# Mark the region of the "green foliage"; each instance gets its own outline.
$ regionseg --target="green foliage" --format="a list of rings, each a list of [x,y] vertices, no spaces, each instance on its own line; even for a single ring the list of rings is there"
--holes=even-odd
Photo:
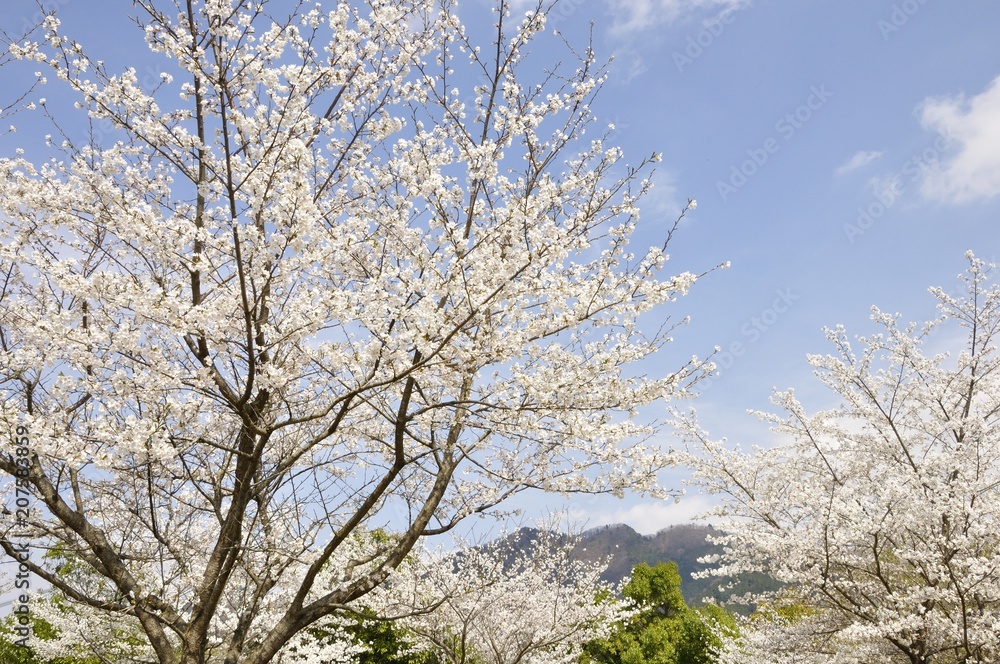
[[[24,648],[14,643],[15,637],[10,632],[8,626],[5,624],[0,627],[0,662],[7,664],[41,664],[30,648]]]
[[[661,563],[652,568],[647,563],[641,563],[633,569],[631,581],[623,588],[623,595],[642,607],[647,607],[651,610],[643,613],[643,619],[646,623],[658,616],[673,617],[688,608],[681,592],[681,578],[676,563]]]
[[[695,608],[688,607],[681,591],[681,579],[676,563],[659,563],[652,567],[642,562],[633,569],[632,578],[623,590],[623,595],[634,602],[639,612],[626,622],[619,624],[609,637],[593,641],[586,646],[580,664],[711,664],[713,660],[709,648],[719,644],[710,627],[714,622],[735,630],[735,622],[731,615],[717,605],[707,605]]]
[[[423,650],[416,650],[408,640],[404,630],[391,621],[375,619],[374,617],[359,618],[344,628],[356,643],[364,644],[367,648],[366,652],[357,655],[356,660],[357,664],[438,664],[439,660],[433,653]]]
[[[56,637],[55,629],[44,620],[32,617],[32,636],[28,639],[29,647],[23,647],[17,644],[16,640],[20,638],[13,631],[13,625],[12,616],[0,623],[0,663],[5,664],[100,664],[96,658],[59,657],[52,659],[43,659],[36,655],[30,644],[34,640],[48,640]]]

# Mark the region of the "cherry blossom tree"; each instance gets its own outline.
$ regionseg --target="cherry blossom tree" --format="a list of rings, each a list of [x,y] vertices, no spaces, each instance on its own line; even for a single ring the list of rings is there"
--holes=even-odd
[[[410,615],[400,623],[423,647],[437,655],[440,661],[453,664],[571,664],[577,662],[587,641],[607,635],[614,623],[631,615],[626,602],[616,598],[616,589],[600,579],[609,562],[585,562],[571,558],[579,539],[542,529],[536,538],[515,548],[507,538],[483,546],[466,548],[448,555],[427,555],[407,569],[408,577],[400,580],[392,593],[386,611]]]
[[[772,618],[756,618],[743,624],[740,637],[726,646],[720,662],[790,661],[817,662],[996,662],[1000,656],[997,636],[1000,625],[1000,465],[1000,357],[996,345],[1000,328],[1000,289],[989,280],[989,267],[969,253],[969,268],[957,293],[931,288],[941,315],[930,323],[902,325],[899,318],[874,308],[872,318],[883,331],[853,343],[841,326],[827,331],[837,353],[808,359],[842,405],[810,415],[791,390],[775,396],[785,415],[761,414],[782,438],[778,446],[744,452],[713,440],[692,427],[690,459],[704,488],[725,498],[716,513],[728,518],[720,542],[725,545],[717,575],[761,571],[788,585],[772,597],[763,597]],[[936,354],[937,348],[958,346],[958,354]]]
[[[15,532],[39,549],[58,549],[96,573],[64,578],[49,559],[33,554],[29,569],[72,602],[134,624],[162,664],[270,662],[300,633],[376,590],[421,540],[448,532],[470,515],[494,512],[522,490],[664,494],[655,477],[671,458],[647,439],[656,428],[636,416],[639,406],[683,397],[704,367],[694,358],[655,378],[633,367],[663,347],[676,323],[657,312],[653,334],[642,333],[639,316],[686,293],[698,274],[663,275],[672,225],[662,225],[664,243],[632,255],[629,244],[655,155],[629,167],[589,109],[607,74],[589,47],[577,51],[546,30],[542,4],[517,17],[499,0],[491,45],[482,50],[471,41],[451,0],[374,0],[322,9],[312,3],[238,0],[135,0],[134,7],[149,50],[167,69],[149,86],[132,68],[118,73],[65,34],[57,16],[46,17],[41,38],[8,43],[10,53],[74,95],[78,116],[37,99],[36,111],[56,122],[48,156],[21,153],[0,160],[0,421],[6,431],[26,430],[22,456],[5,436],[0,470],[38,498],[26,524],[5,513],[0,542],[7,555],[16,555]],[[574,64],[546,68],[529,51],[540,44],[564,49]],[[112,127],[111,133],[74,141],[71,123]]]

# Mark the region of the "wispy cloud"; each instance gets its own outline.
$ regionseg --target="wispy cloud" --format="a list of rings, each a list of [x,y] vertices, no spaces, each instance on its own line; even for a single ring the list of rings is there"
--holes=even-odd
[[[885,199],[890,199],[894,200],[902,194],[905,188],[901,174],[896,173],[889,175],[878,175],[870,178],[869,183],[870,188],[873,195],[880,200]]]
[[[663,25],[668,25],[689,16],[712,12],[731,11],[741,9],[750,5],[750,0],[607,0],[615,19],[610,30],[614,33],[620,34],[643,31]]]
[[[996,77],[984,92],[967,99],[964,94],[948,97],[934,97],[926,99],[919,107],[920,121],[923,127],[939,132],[948,139],[955,150],[953,154],[925,168],[923,173],[922,192],[929,198],[956,203],[963,203],[990,199],[1000,194],[1000,77]]]
[[[836,175],[843,175],[858,169],[866,165],[881,156],[883,152],[875,151],[859,151],[846,162],[840,166],[835,171]]]
[[[623,42],[616,50],[614,54],[615,82],[619,84],[626,85],[639,76],[645,73],[649,68],[645,60],[638,49],[628,42]]]

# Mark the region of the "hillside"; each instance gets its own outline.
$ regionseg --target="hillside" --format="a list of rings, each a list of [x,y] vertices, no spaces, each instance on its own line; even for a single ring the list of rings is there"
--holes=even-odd
[[[671,561],[677,563],[682,580],[682,589],[688,603],[701,604],[706,597],[721,600],[718,590],[719,581],[715,579],[692,579],[693,572],[705,570],[707,565],[698,562],[699,558],[719,552],[719,547],[707,541],[707,535],[719,532],[710,526],[690,524],[673,526],[646,537],[623,523],[592,529],[584,532],[575,553],[579,559],[594,560],[610,556],[612,561],[602,578],[615,584],[630,574],[631,569],[638,563],[644,562],[650,565]]]
[[[611,561],[602,578],[612,583],[617,583],[628,576],[635,565],[644,562],[650,565],[672,561],[677,563],[682,580],[682,591],[689,604],[698,605],[710,599],[721,603],[729,597],[762,587],[773,587],[773,583],[762,577],[746,578],[735,590],[721,591],[722,580],[717,578],[699,579],[692,578],[692,574],[710,567],[698,562],[699,558],[720,552],[720,547],[707,541],[707,535],[720,532],[710,526],[688,524],[672,526],[652,535],[642,535],[623,523],[591,529],[583,533],[573,555],[580,560],[592,561],[611,556]],[[519,551],[529,547],[537,531],[532,528],[523,528],[507,536],[508,544]]]

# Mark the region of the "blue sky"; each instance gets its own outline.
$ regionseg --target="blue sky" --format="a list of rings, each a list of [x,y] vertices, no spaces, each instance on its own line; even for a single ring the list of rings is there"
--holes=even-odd
[[[614,57],[612,76],[595,108],[602,120],[616,124],[616,138],[633,162],[654,150],[664,155],[634,243],[660,244],[664,228],[691,197],[699,200],[671,248],[673,270],[700,271],[727,260],[732,268],[709,275],[674,310],[693,317],[652,372],[674,369],[692,354],[704,356],[720,345],[719,374],[694,404],[709,433],[744,444],[769,444],[769,433],[744,411],[767,407],[772,388],[795,387],[811,410],[831,405],[805,361],[805,354],[828,351],[821,328],[841,323],[859,335],[870,331],[869,308],[873,303],[913,321],[934,317],[928,286],[952,286],[965,265],[966,249],[993,261],[998,251],[1000,206],[1000,3],[988,1],[898,0],[562,0],[549,24],[578,43],[593,21],[597,54]],[[110,61],[131,62],[142,36],[127,24],[130,1],[47,0],[46,6],[59,9],[66,31]],[[705,504],[693,495],[672,506],[632,496],[623,501],[599,498],[570,501],[569,508],[590,526],[622,520],[647,533],[690,517]],[[7,0],[1,25],[14,32],[38,10],[33,1]],[[41,140],[21,130],[0,140],[2,151]],[[666,483],[677,484],[684,473],[664,474]],[[5,87],[19,82],[7,70]],[[56,85],[41,94],[57,97]]]
[[[729,260],[732,268],[707,276],[677,308],[693,317],[690,326],[676,335],[675,358],[721,346],[719,374],[695,403],[701,422],[715,438],[724,436],[744,446],[774,443],[767,429],[744,411],[768,408],[771,389],[794,387],[811,411],[833,404],[805,361],[806,354],[829,352],[821,328],[842,323],[855,334],[871,333],[870,306],[901,313],[905,320],[928,320],[936,315],[928,286],[954,287],[966,249],[995,262],[1000,236],[1000,4],[985,1],[853,0],[794,2],[787,0],[577,0],[557,15],[570,31],[595,21],[599,51],[616,55],[601,114],[614,120],[628,156],[655,149],[665,154],[657,179],[660,189],[644,209],[643,225],[651,232],[692,196],[699,204],[671,249],[676,266],[694,270]],[[622,520],[647,533],[688,518],[705,504],[691,494],[676,505],[633,499],[621,503],[600,499],[572,502],[570,508],[592,525]],[[663,477],[674,484],[684,475],[680,470]]]

